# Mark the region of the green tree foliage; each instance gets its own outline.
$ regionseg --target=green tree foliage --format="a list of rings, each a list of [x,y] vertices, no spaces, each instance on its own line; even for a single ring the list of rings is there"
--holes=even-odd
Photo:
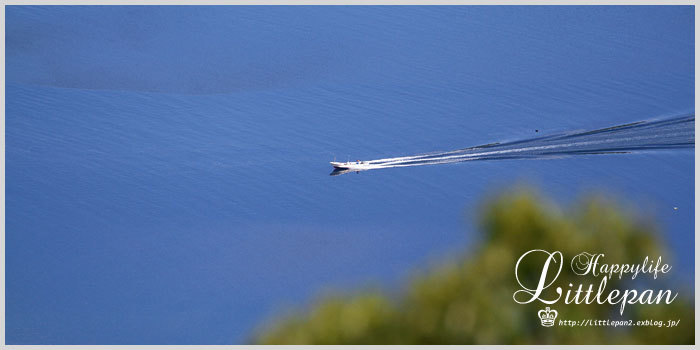
[[[627,305],[621,317],[618,306],[593,304],[587,305],[557,303],[552,306],[559,311],[559,319],[578,320],[680,320],[678,327],[542,327],[536,312],[546,306],[539,301],[522,305],[513,302],[513,293],[519,288],[514,275],[514,264],[524,252],[534,249],[562,252],[566,264],[557,281],[571,281],[576,284],[594,284],[596,291],[601,278],[574,275],[568,265],[571,258],[582,252],[604,253],[606,262],[639,263],[646,255],[653,259],[661,254],[668,263],[669,257],[652,223],[634,216],[614,203],[601,197],[588,198],[566,211],[547,203],[532,191],[521,189],[487,201],[480,214],[481,237],[470,251],[419,273],[397,293],[367,290],[354,293],[326,296],[313,303],[308,310],[296,312],[266,324],[255,336],[255,342],[266,344],[620,344],[694,344],[694,309],[691,289],[679,290],[666,274],[654,280],[645,276],[609,279],[606,289],[670,289],[680,294],[671,305]],[[542,262],[530,261],[530,265],[521,265],[519,277],[534,284],[542,270]],[[555,290],[546,290],[545,296],[552,296]]]

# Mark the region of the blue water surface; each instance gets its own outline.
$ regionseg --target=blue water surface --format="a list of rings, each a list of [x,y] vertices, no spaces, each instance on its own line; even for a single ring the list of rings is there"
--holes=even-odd
[[[475,210],[483,198],[518,183],[532,184],[564,205],[593,190],[613,194],[659,222],[663,238],[671,247],[674,279],[694,282],[694,149],[611,155],[591,155],[543,160],[502,160],[388,169],[331,177],[328,161],[392,157],[528,138],[543,134],[599,128],[641,120],[694,113],[694,8],[689,6],[654,7],[376,7],[354,6],[308,7],[80,7],[7,6],[6,15],[6,340],[8,344],[245,344],[257,325],[286,307],[306,302],[328,288],[354,288],[370,282],[393,287],[417,267],[471,246],[477,234]]]

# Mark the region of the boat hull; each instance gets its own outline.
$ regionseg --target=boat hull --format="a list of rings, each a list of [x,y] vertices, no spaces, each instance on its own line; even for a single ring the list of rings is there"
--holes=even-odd
[[[356,162],[330,162],[330,163],[333,167],[337,169],[354,170],[366,170],[371,169],[374,167],[372,165],[363,163],[361,161],[360,163]]]

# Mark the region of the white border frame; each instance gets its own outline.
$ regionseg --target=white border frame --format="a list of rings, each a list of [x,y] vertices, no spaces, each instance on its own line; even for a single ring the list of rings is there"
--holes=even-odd
[[[661,0],[591,0],[587,1],[575,0],[568,1],[560,0],[495,0],[491,1],[465,0],[329,0],[201,0],[31,0],[5,0],[0,6],[0,50],[2,54],[0,76],[3,83],[0,89],[0,102],[3,107],[0,114],[0,199],[0,257],[2,264],[0,271],[0,328],[0,349],[37,350],[41,349],[70,350],[92,349],[105,350],[111,349],[120,350],[140,349],[159,350],[170,349],[205,350],[242,349],[354,349],[358,348],[367,349],[460,349],[499,349],[505,347],[517,349],[527,349],[556,348],[597,349],[601,347],[611,348],[632,349],[646,348],[651,349],[669,348],[680,349],[695,349],[697,345],[474,345],[5,345],[5,153],[5,5],[14,5],[691,5],[695,6],[695,19],[699,13],[695,1]],[[695,305],[698,305],[700,284],[698,280],[698,261],[695,255]],[[697,68],[698,56],[698,26],[695,25],[695,62]],[[696,151],[695,156],[695,189],[700,182],[697,176],[699,168],[698,163],[698,155]],[[699,330],[697,308],[695,318],[695,329],[696,337]],[[698,199],[695,191],[695,217],[698,213]],[[698,96],[698,83],[695,79],[695,101]],[[695,224],[696,237],[700,225],[696,219]],[[700,245],[695,238],[695,254]],[[700,129],[696,123],[695,134]]]

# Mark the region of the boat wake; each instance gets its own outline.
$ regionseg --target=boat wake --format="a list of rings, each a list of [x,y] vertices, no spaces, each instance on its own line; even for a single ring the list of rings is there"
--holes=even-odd
[[[564,133],[529,139],[500,143],[494,143],[451,151],[363,161],[364,169],[337,169],[330,175],[339,175],[354,171],[451,163],[481,160],[514,159],[530,159],[590,154],[628,153],[637,151],[694,147],[694,114],[660,120],[642,121],[600,129],[589,131]]]

